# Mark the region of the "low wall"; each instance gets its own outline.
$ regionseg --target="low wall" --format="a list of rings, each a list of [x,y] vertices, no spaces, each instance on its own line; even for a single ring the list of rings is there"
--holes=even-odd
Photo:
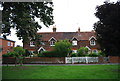
[[[28,64],[32,63],[30,64],[34,63],[33,64],[46,63],[57,63],[61,64],[65,63],[65,58],[63,57],[28,57],[30,58],[27,57],[23,59],[23,64]],[[15,62],[15,58],[11,57],[6,57],[8,58],[3,58],[2,61],[3,64],[14,64]]]
[[[109,56],[109,62],[112,63],[120,63],[120,57],[116,56]]]
[[[93,63],[95,64],[98,63],[98,64],[103,63],[120,63],[120,57],[116,56],[111,56],[107,57],[91,57],[93,58],[88,57],[87,58],[88,58],[86,62],[86,59],[85,60],[86,57],[82,57],[85,59],[83,59],[79,57],[78,56],[77,59],[72,59],[72,58],[76,58],[76,57],[31,57],[27,58],[27,57],[23,59],[23,64],[47,64],[45,63],[54,64],[62,64],[69,63],[72,64],[70,63],[76,64],[77,63],[81,64],[85,63],[83,64],[90,63],[94,64]],[[6,58],[2,58],[2,63],[5,64],[14,64],[16,59],[13,57],[8,57]],[[68,62],[67,62],[66,58],[68,58]],[[78,60],[80,61],[78,62],[77,60]],[[80,60],[81,59],[83,60]],[[83,61],[85,62],[82,62]]]

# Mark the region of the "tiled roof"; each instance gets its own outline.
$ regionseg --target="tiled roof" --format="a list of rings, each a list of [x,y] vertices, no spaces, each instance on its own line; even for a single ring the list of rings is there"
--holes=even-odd
[[[67,39],[72,40],[73,37],[78,39],[79,40],[90,40],[88,39],[92,36],[95,36],[95,32],[42,32],[38,33],[38,34],[42,35],[41,40],[46,41],[47,41],[51,38],[53,37],[57,40],[62,40]]]
[[[6,39],[1,36],[0,35],[0,39],[6,40],[10,41],[15,42],[15,41],[8,39]]]

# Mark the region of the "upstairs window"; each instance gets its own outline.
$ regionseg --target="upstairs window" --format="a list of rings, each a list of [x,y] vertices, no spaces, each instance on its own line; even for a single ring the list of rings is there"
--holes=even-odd
[[[93,39],[91,40],[90,41],[90,45],[92,46],[96,45],[96,43],[94,39]]]
[[[89,39],[90,43],[91,46],[95,46],[96,45],[96,41],[97,39],[93,36],[92,35]]]
[[[13,42],[11,42],[11,46],[15,45],[13,43]]]
[[[30,47],[34,47],[35,46],[35,42],[33,41],[30,42]]]
[[[48,41],[50,42],[50,46],[55,46],[55,42],[58,41],[53,37]]]
[[[50,46],[55,46],[55,40],[51,40],[50,42]]]
[[[76,46],[77,44],[77,40],[73,40],[72,43],[73,46]]]
[[[73,46],[77,46],[77,43],[78,39],[74,37],[72,39],[72,44]]]
[[[11,42],[8,42],[8,46],[11,46]]]

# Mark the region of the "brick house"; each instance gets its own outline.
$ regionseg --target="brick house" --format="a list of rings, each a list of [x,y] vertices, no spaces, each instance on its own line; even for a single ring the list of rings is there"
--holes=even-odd
[[[79,27],[77,32],[56,32],[56,27],[53,27],[53,32],[41,32],[37,34],[39,34],[43,37],[40,38],[41,44],[38,46],[36,46],[34,41],[31,41],[28,43],[23,44],[23,46],[26,50],[27,49],[33,53],[36,49],[38,52],[45,51],[49,51],[53,50],[52,46],[53,47],[55,43],[56,42],[60,40],[63,40],[68,39],[72,44],[72,52],[76,53],[77,52],[77,48],[78,49],[81,47],[87,47],[90,53],[91,52],[98,52],[99,48],[99,44],[97,43],[96,34],[95,36],[95,31],[85,32],[81,32]]]
[[[0,37],[0,56],[2,56],[2,54],[7,54],[5,53],[13,51],[13,47],[15,46],[15,41],[7,39],[5,39],[2,37]]]

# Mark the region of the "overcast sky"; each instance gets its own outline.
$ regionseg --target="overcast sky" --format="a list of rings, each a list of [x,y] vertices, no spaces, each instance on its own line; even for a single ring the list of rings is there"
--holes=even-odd
[[[104,4],[102,3],[106,0],[53,0],[54,7],[53,16],[54,14],[54,19],[57,30],[57,32],[75,32],[79,29],[77,28],[80,27],[81,31],[89,31],[93,30],[93,24],[99,20],[95,17],[94,13],[97,11],[95,9],[97,5],[99,5]],[[8,39],[11,39],[16,41],[16,44],[14,45],[21,45],[22,47],[22,42],[18,40],[16,36],[15,35],[14,30],[12,30],[12,32],[11,36],[8,37]],[[40,31],[39,29],[39,32],[52,32],[52,27],[54,26],[51,26],[48,28],[44,26],[43,27]],[[115,2],[118,0],[108,0],[111,2]]]

